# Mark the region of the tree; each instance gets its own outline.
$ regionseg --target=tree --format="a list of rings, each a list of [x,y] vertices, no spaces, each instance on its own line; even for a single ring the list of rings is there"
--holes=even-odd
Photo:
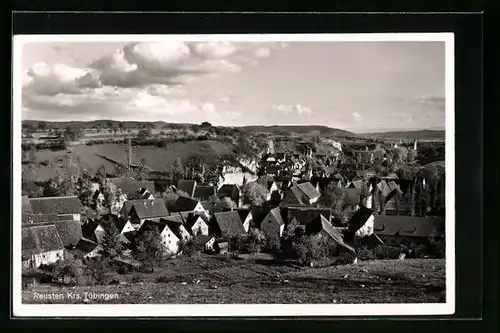
[[[386,154],[386,152],[382,147],[378,146],[373,150],[374,162],[377,164],[381,164]]]
[[[39,122],[38,125],[38,129],[43,132],[47,129],[47,123],[43,122]]]
[[[84,206],[88,207],[92,207],[93,205],[93,196],[94,194],[92,190],[92,177],[89,172],[85,170],[82,176],[78,178],[76,185],[76,191],[77,195]]]
[[[101,186],[105,184],[106,182],[106,174],[107,176],[106,170],[104,164],[97,169],[94,179],[95,177],[95,181],[101,185]]]
[[[185,170],[182,163],[181,159],[178,156],[174,162],[172,170],[173,180],[175,184],[181,179],[184,179],[185,175]]]
[[[155,268],[155,263],[162,258],[165,253],[165,248],[162,243],[162,239],[158,229],[154,227],[152,227],[139,234],[136,240],[136,249],[134,255],[137,260],[149,266],[151,272],[154,272]]]
[[[43,189],[43,197],[68,196],[76,194],[76,189],[75,185],[71,179],[67,178],[59,177],[51,179],[44,184]]]
[[[147,129],[140,130],[137,135],[138,139],[143,140],[144,140],[152,136],[152,129],[150,128],[145,128]]]
[[[202,122],[201,125],[202,128],[205,129],[210,129],[212,126],[213,125],[209,122]]]
[[[407,162],[411,162],[415,161],[416,158],[418,153],[417,152],[416,150],[410,149],[409,151],[408,149],[407,156]]]
[[[58,260],[54,265],[53,272],[53,276],[63,284],[77,284],[81,283],[83,278],[84,268],[80,260]],[[69,283],[66,282],[67,278],[69,278]]]
[[[118,126],[121,134],[123,134],[124,129],[124,125],[123,122],[119,122]]]
[[[109,259],[103,256],[99,257],[93,258],[86,263],[84,272],[92,282],[98,284],[102,284],[106,282],[106,281],[112,273],[111,270],[111,263]]]
[[[263,204],[267,201],[267,188],[265,187],[261,184],[257,182],[250,182],[245,185],[243,189],[244,202],[248,202],[252,205],[255,206],[259,206]]]
[[[214,203],[214,212],[221,212],[227,210],[232,210],[237,208],[237,206],[235,202],[230,198],[229,197],[225,197],[221,199]]]
[[[113,212],[112,211],[113,206],[115,205],[118,200],[117,192],[118,190],[115,184],[111,183],[106,183],[102,188],[102,192],[104,196],[104,204],[103,202],[104,207],[108,209],[109,213]]]
[[[84,136],[83,131],[83,130],[81,127],[77,126],[67,126],[63,134],[67,141],[74,141],[79,139]]]
[[[165,192],[162,195],[164,203],[166,207],[170,212],[172,208],[173,208],[179,196],[178,194],[174,192],[171,188],[167,188]]]
[[[120,239],[120,234],[118,229],[116,226],[115,221],[117,218],[116,216],[109,214],[101,218],[100,224],[104,231],[104,235],[101,246],[103,250],[102,249],[101,253],[104,257],[112,259],[121,254],[123,250],[123,245]]]

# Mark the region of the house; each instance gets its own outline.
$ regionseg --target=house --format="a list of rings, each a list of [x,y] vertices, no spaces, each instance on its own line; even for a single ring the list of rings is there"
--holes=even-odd
[[[180,240],[175,234],[168,226],[166,223],[158,222],[159,221],[146,220],[141,226],[138,231],[139,235],[152,229],[152,228],[156,228],[159,233],[161,238],[161,242],[165,248],[168,254],[177,254],[179,249],[179,242]]]
[[[445,225],[444,219],[437,217],[422,217],[400,216],[374,215],[374,231],[386,245],[399,246],[400,244],[415,243],[426,243],[431,236],[433,236],[444,239]]]
[[[167,219],[161,219],[160,222],[163,223],[167,224],[168,227],[175,235],[181,242],[186,242],[192,239],[193,238],[186,228],[185,228],[183,224],[172,220],[171,220]]]
[[[287,209],[287,223],[291,223],[295,218],[299,224],[306,225],[314,219],[320,215],[324,216],[330,223],[331,217],[331,209],[329,208],[304,207],[298,206],[298,207],[289,206]]]
[[[130,221],[130,222],[134,228],[138,229],[142,223],[146,220],[158,220],[169,215],[169,213],[161,199],[155,199],[153,200],[134,200],[127,215],[124,215],[124,218]],[[128,200],[124,206],[125,212],[130,207],[126,207],[129,202]]]
[[[225,184],[220,187],[220,188],[217,193],[217,196],[221,199],[225,197],[228,197],[234,201],[234,202],[239,203],[242,196],[242,194],[241,190],[239,186],[235,184]]]
[[[383,180],[377,184],[378,189],[384,199],[385,203],[386,203],[393,197],[397,194],[402,194],[402,192],[399,187],[394,181],[390,181],[388,182],[384,180]]]
[[[358,190],[355,188],[335,188],[333,192],[335,196],[344,198],[343,199],[343,208],[344,210],[349,212],[353,212],[357,211],[358,207],[358,205],[360,202],[360,196]]]
[[[56,261],[64,259],[64,247],[55,225],[42,225],[22,228],[22,265],[26,268],[37,268],[41,265],[55,263]]]
[[[374,221],[373,210],[370,209],[364,206],[360,206],[356,212],[351,218],[348,223],[347,233],[351,238],[355,236],[362,238],[362,237],[369,236],[373,234],[374,226]]]
[[[93,242],[100,244],[103,242],[104,237],[106,233],[104,229],[100,224],[99,222],[95,221],[90,221],[82,225],[82,233],[83,237]]]
[[[204,201],[208,200],[213,196],[216,194],[216,189],[214,186],[202,185],[197,185],[194,191],[193,198],[200,201]]]
[[[270,236],[282,237],[285,225],[283,218],[281,214],[280,208],[276,207],[278,208],[271,209],[266,217],[262,221],[260,225],[260,229],[265,235]]]
[[[183,218],[185,228],[194,236],[196,236],[200,234],[203,235],[208,235],[209,233],[209,227],[207,223],[205,222],[201,216],[194,213],[188,213],[186,214],[188,215]],[[181,214],[185,214],[184,211],[183,213],[179,213]]]
[[[229,249],[228,242],[217,242],[215,248],[220,254],[224,254],[228,253],[228,247]]]
[[[193,238],[193,243],[196,249],[201,252],[210,252],[214,251],[215,239],[215,237],[206,235],[204,235],[200,234]]]
[[[56,214],[60,215],[65,214],[70,214],[74,217],[71,219],[80,221],[81,215],[82,206],[80,201],[77,196],[64,196],[60,197],[53,197],[33,198],[29,199],[33,214]]]
[[[87,259],[96,257],[101,256],[100,252],[104,249],[97,243],[91,240],[82,237],[76,245],[74,249],[67,251],[68,255],[73,259]]]
[[[236,210],[239,213],[241,221],[242,221],[245,232],[248,232],[251,225],[253,225],[253,218],[252,213],[250,209],[241,208]]]
[[[349,245],[344,242],[342,234],[329,223],[326,218],[320,215],[305,226],[305,230],[306,234],[310,235],[315,241],[321,241],[325,238],[330,239],[335,246],[336,247],[332,250],[338,254],[342,252],[348,252],[355,253],[355,250]]]
[[[194,212],[198,214],[203,214],[208,217],[209,217],[209,213],[204,207],[201,202],[192,198],[180,196],[176,201],[173,208],[172,207],[172,212]]]
[[[316,204],[321,195],[317,189],[309,182],[302,182],[304,183],[297,184],[293,186],[288,190],[284,192],[283,200],[280,205],[283,206],[290,206],[297,205],[295,206],[306,205]]]
[[[239,215],[238,211],[230,211],[224,212],[215,213],[209,226],[209,234],[213,234],[219,236],[221,236],[225,234],[230,235],[241,235],[246,233]]]
[[[186,193],[191,197],[193,197],[195,189],[197,185],[197,183],[195,180],[181,179],[183,180],[179,180],[177,186],[178,191],[182,191]]]
[[[115,178],[108,178],[107,181],[115,185],[120,189],[126,198],[133,197],[142,189],[146,189],[150,193],[155,193],[155,186],[153,181],[140,181],[135,179],[131,177],[119,177]]]

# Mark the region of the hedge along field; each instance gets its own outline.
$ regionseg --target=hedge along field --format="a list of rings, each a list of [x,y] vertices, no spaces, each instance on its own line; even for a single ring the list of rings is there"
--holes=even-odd
[[[116,163],[125,164],[127,161],[127,146],[124,144],[100,144],[98,145],[77,145],[72,147],[71,152],[65,151],[61,151],[41,150],[36,152],[36,156],[37,162],[34,170],[30,170],[28,166],[23,166],[28,179],[34,181],[44,181],[67,173],[66,167],[70,160],[81,168],[94,172],[103,165],[108,173],[114,172]],[[209,140],[200,141],[178,142],[173,143],[168,147],[146,146],[133,146],[133,160],[137,162],[144,158],[147,166],[155,170],[165,171],[169,171],[172,167],[176,158],[179,157],[184,162],[191,156],[197,156],[205,158],[207,160],[214,159],[218,156],[230,152],[230,148],[220,142]]]

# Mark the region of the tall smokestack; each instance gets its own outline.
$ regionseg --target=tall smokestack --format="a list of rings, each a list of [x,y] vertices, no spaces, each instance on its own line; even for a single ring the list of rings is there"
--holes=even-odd
[[[128,170],[131,170],[132,158],[132,153],[131,140],[129,137],[127,141],[128,143],[127,161],[127,166]]]

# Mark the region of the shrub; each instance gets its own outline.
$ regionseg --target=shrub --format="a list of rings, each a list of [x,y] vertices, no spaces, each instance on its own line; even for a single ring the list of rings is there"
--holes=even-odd
[[[132,283],[139,283],[144,281],[144,277],[141,275],[134,275],[131,280]]]
[[[342,252],[338,258],[336,262],[336,264],[343,265],[350,264],[354,263],[353,262],[356,258],[357,257],[355,253],[349,252]]]
[[[192,257],[199,253],[198,249],[197,249],[195,244],[192,239],[188,241],[180,241],[179,246],[179,251],[182,252],[183,255],[190,257]]]
[[[358,248],[356,252],[357,256],[360,260],[365,260],[365,261],[378,259],[377,258],[375,251],[373,249],[369,249],[369,248],[364,246],[359,248]]]
[[[108,259],[101,257],[91,258],[86,264],[85,267],[85,273],[87,277],[89,283],[94,284],[102,285],[103,284],[107,284],[110,280],[114,274],[111,263]]]
[[[431,255],[437,258],[445,258],[446,253],[445,252],[445,242],[444,238],[440,239],[432,235],[429,239],[429,251]]]

